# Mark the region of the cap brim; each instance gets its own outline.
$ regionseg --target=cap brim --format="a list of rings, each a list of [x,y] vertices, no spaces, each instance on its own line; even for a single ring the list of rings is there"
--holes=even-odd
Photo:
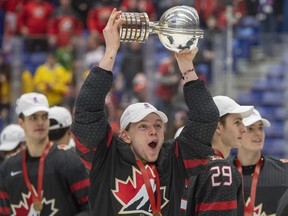
[[[245,126],[249,126],[253,124],[258,121],[262,121],[263,125],[267,127],[270,127],[271,125],[270,121],[266,120],[268,119],[260,118],[249,118],[248,120],[248,117],[246,121],[246,119],[243,119],[243,123]]]
[[[137,116],[134,117],[136,118],[132,118],[134,119],[129,122],[134,123],[141,121],[144,118],[151,113],[154,113],[158,115],[164,123],[167,123],[168,121],[168,119],[166,115],[162,112],[158,110],[157,111],[153,110],[150,110],[148,109],[144,112],[143,112]]]
[[[228,113],[239,114],[240,114],[242,118],[245,118],[251,115],[253,112],[254,107],[252,106],[240,106],[238,107]]]
[[[37,112],[43,111],[45,112],[49,112],[49,108],[44,106],[35,106],[37,107],[32,107],[24,111],[23,110],[23,114],[26,116],[29,116]]]
[[[4,142],[6,143],[2,143],[0,146],[0,151],[11,151],[16,148],[19,144],[21,142]]]

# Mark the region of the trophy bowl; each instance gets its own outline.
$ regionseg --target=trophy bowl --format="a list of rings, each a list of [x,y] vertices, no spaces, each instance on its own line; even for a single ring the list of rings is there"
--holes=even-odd
[[[167,10],[160,18],[158,25],[159,30],[156,28],[155,32],[157,33],[160,41],[164,47],[172,51],[178,52],[182,52],[186,50],[191,50],[195,47],[197,47],[198,42],[199,38],[203,38],[203,30],[199,29],[199,17],[197,11],[193,7],[185,6],[176,6]]]
[[[177,52],[181,52],[191,50],[198,45],[198,38],[203,38],[203,31],[199,27],[199,17],[197,11],[193,7],[187,6],[176,6],[169,9],[161,16],[159,21],[150,21],[148,15],[144,12],[140,13],[130,12],[125,12],[120,15],[126,21],[121,25],[120,32],[120,42],[135,42],[145,43],[148,38],[149,34],[157,34],[159,38],[161,43],[169,50]]]

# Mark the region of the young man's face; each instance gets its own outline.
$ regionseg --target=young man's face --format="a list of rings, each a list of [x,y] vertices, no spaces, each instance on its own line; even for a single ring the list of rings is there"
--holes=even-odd
[[[258,120],[260,121],[258,121],[251,125],[246,127],[247,128],[247,132],[243,134],[242,142],[242,146],[241,149],[251,151],[258,152],[262,150],[264,145],[265,136],[264,127],[262,121]]]
[[[24,122],[21,118],[19,121],[20,126],[24,129],[26,138],[35,140],[36,142],[47,138],[50,122],[48,118],[48,112],[40,111],[41,112],[37,112],[29,116],[25,116]]]
[[[237,148],[241,147],[243,134],[244,133],[246,132],[246,128],[243,124],[242,122],[242,118],[240,114],[228,114],[228,115],[225,120],[225,125],[221,124],[220,129],[221,127],[221,138],[222,142],[225,146],[229,146],[232,148]]]
[[[165,123],[163,123],[161,119],[156,113],[151,113],[148,115],[139,122],[130,124],[128,131],[125,132],[127,137],[128,138],[123,140],[129,144],[130,144],[132,150],[137,160],[143,160],[147,162],[154,162],[158,159],[159,152],[163,144],[164,140]]]

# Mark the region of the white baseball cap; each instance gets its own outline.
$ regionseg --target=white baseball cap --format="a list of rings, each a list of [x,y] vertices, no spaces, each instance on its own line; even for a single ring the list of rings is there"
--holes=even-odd
[[[15,124],[10,124],[3,129],[0,136],[0,151],[11,151],[17,147],[20,143],[25,141],[25,135],[24,131],[19,125]]]
[[[252,114],[249,116],[243,119],[242,121],[245,126],[249,126],[260,120],[261,122],[262,120],[263,125],[268,127],[272,126],[271,125],[270,121],[266,119],[261,117],[260,113],[255,109],[254,109]]]
[[[220,96],[214,96],[213,99],[219,111],[221,117],[229,113],[230,114],[240,114],[242,117],[243,118],[247,117],[253,112],[254,106],[242,106],[235,102],[234,100],[227,96],[223,96],[219,95]]]
[[[49,119],[53,119],[57,121],[57,124],[50,126],[49,130],[53,130],[57,129],[70,127],[72,123],[72,116],[70,112],[67,108],[59,106],[54,106],[50,108],[49,113]]]
[[[26,116],[29,116],[37,112],[42,111],[49,112],[49,104],[47,99],[45,95],[39,93],[33,92],[29,93],[27,93],[22,95],[21,97],[17,99],[16,104],[16,114],[18,115],[22,113]]]
[[[129,123],[135,123],[140,121],[149,114],[152,113],[156,113],[161,119],[164,123],[167,123],[168,122],[168,118],[167,117],[163,112],[158,110],[152,105],[146,102],[142,102],[140,103],[136,103],[128,106],[124,111],[120,119],[120,126],[121,130],[123,130],[127,127]]]

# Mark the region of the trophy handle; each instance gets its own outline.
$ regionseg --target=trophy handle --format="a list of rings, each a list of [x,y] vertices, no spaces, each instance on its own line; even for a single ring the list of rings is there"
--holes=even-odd
[[[133,42],[133,41],[137,42],[144,43],[147,41],[149,34],[150,33],[152,29],[150,29],[151,23],[148,16],[145,12],[140,13],[128,12],[122,12],[121,16],[125,21],[126,22],[122,24],[120,28],[120,41],[123,42]]]

